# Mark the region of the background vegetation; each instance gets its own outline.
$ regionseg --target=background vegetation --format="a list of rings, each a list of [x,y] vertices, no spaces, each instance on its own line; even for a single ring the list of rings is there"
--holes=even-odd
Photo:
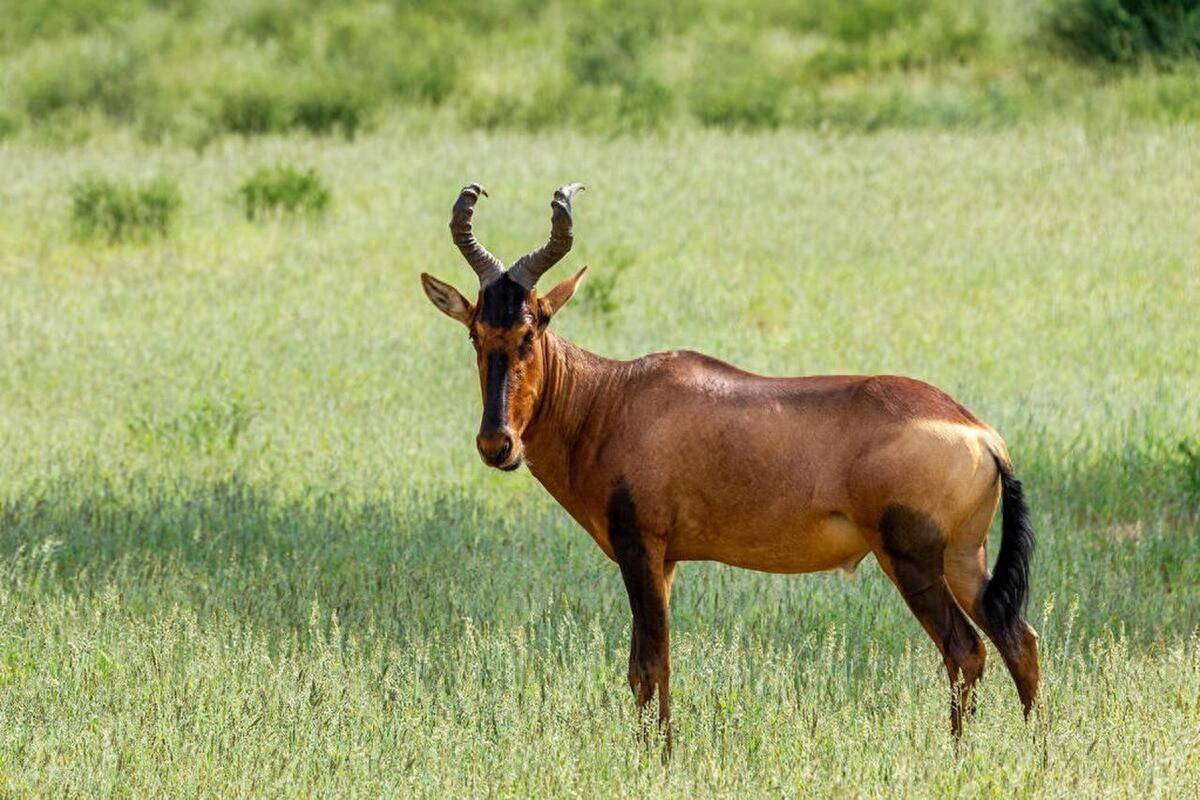
[[[1072,125],[1032,131],[973,134],[888,133],[830,141],[810,134],[694,132],[661,140],[383,130],[359,141],[261,138],[197,152],[110,140],[61,153],[29,146],[0,148],[5,213],[0,219],[0,553],[0,776],[13,794],[490,794],[701,794],[1190,795],[1200,779],[1200,460],[1196,237],[1192,130],[1137,130],[1092,137]],[[677,758],[664,769],[653,746],[640,746],[624,676],[629,616],[618,572],[529,476],[484,470],[473,450],[480,391],[467,338],[423,299],[416,276],[429,269],[469,290],[473,278],[449,242],[445,219],[464,174],[493,190],[476,217],[480,239],[510,259],[543,236],[551,188],[570,177],[590,186],[577,205],[578,245],[562,272],[589,262],[600,289],[583,293],[554,324],[582,345],[620,358],[671,346],[695,347],[767,374],[899,371],[940,383],[1005,433],[1029,491],[1040,537],[1031,610],[1047,654],[1043,703],[1026,727],[1010,683],[993,657],[979,713],[956,756],[946,731],[946,692],[940,659],[872,560],[855,576],[767,576],[706,564],[683,565],[674,606]],[[112,245],[70,237],[71,180],[101,168],[136,181],[174,173],[185,201],[173,234]],[[333,201],[322,219],[270,215],[250,222],[232,197],[246,164],[277,164],[282,151],[326,177]]]
[[[0,559],[0,795],[10,796],[1200,796],[1200,342],[1196,154],[1195,3],[1124,0],[974,3],[909,0],[663,3],[213,3],[202,0],[0,2]],[[675,760],[663,766],[656,742],[640,743],[625,677],[629,611],[618,572],[528,474],[485,471],[473,450],[480,392],[467,337],[427,304],[416,277],[429,270],[469,291],[474,280],[448,239],[449,204],[467,179],[490,187],[475,219],[479,239],[508,260],[540,242],[554,186],[581,179],[576,250],[555,272],[591,264],[583,289],[554,326],[583,346],[619,358],[671,347],[696,348],[763,373],[892,372],[942,385],[1007,437],[1040,533],[1031,614],[1045,649],[1043,698],[1028,726],[994,651],[976,716],[957,750],[949,739],[943,668],[932,646],[871,559],[855,575],[769,576],[704,563],[683,565],[673,601]]]
[[[1193,0],[767,0],[747,4],[739,0],[499,0],[487,3],[419,0],[251,0],[231,4],[199,0],[66,0],[34,3],[0,0],[0,136],[27,130],[36,138],[77,141],[106,126],[128,126],[150,141],[167,137],[198,146],[224,134],[253,135],[293,130],[352,137],[385,116],[436,117],[436,124],[465,128],[536,130],[559,128],[608,133],[655,131],[684,124],[746,129],[792,127],[854,132],[891,128],[991,128],[1066,114],[1107,124],[1146,117],[1174,121],[1200,119],[1200,6]]]

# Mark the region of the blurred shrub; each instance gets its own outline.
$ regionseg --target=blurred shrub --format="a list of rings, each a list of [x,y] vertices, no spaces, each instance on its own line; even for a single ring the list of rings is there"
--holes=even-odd
[[[282,132],[294,129],[304,129],[319,136],[339,131],[347,138],[353,138],[365,125],[377,101],[358,88],[350,76],[333,76],[317,79],[301,76],[271,81],[265,77],[249,80],[239,85],[217,88],[212,120],[218,130],[248,136]]]
[[[784,87],[772,77],[752,70],[729,69],[694,84],[689,95],[689,108],[702,124],[720,127],[742,129],[775,128],[782,124]]]
[[[15,134],[20,127],[19,121],[16,115],[4,108],[0,108],[0,141]]]
[[[696,118],[704,124],[728,128],[751,129],[778,127],[785,119],[784,101],[789,85],[780,70],[774,70],[761,53],[757,41],[746,36],[732,37],[727,36],[706,45],[703,62],[693,75],[688,91],[688,107]]]
[[[111,242],[165,235],[170,230],[181,204],[181,195],[175,183],[166,177],[161,177],[142,185],[123,184],[93,175],[79,180],[71,189],[71,218],[73,232],[80,238],[105,238]]]
[[[652,15],[637,10],[651,8],[648,4],[623,4],[593,5],[574,19],[562,51],[565,65],[571,76],[582,83],[601,86],[608,85],[623,85],[636,81],[641,74],[643,54],[657,34],[656,21]]]
[[[291,37],[296,30],[301,18],[293,4],[285,0],[265,0],[249,5],[242,13],[232,19],[227,33],[235,37],[242,36],[260,44],[272,40],[285,40]]]
[[[352,139],[366,123],[375,101],[363,92],[357,89],[349,78],[316,80],[293,87],[289,121],[291,127],[303,128],[314,134],[323,135],[338,131],[348,139]]]
[[[1123,108],[1134,118],[1167,124],[1193,122],[1200,122],[1200,69],[1192,67],[1160,75],[1136,75],[1121,84],[1120,91]]]
[[[1011,123],[1016,120],[1020,112],[1019,100],[996,86],[983,89],[946,86],[917,91],[897,88],[874,90],[863,90],[840,94],[812,92],[799,97],[789,119],[793,125],[823,130],[870,133],[886,129],[988,127]]]
[[[144,0],[54,0],[50,2],[26,2],[17,0],[0,4],[0,9],[3,13],[4,23],[0,28],[0,41],[7,40],[10,44],[21,43],[85,33],[121,22],[144,10],[149,3]]]
[[[796,3],[796,12],[804,27],[820,31],[845,42],[862,43],[886,34],[924,15],[931,5],[930,0],[811,0],[806,3]]]
[[[617,126],[620,130],[637,133],[660,130],[677,115],[674,94],[668,87],[651,77],[645,77],[632,81],[621,87],[616,110]]]
[[[1177,449],[1179,456],[1178,462],[1185,490],[1193,497],[1200,499],[1200,444],[1184,440],[1179,442]]]
[[[252,220],[271,214],[285,213],[290,214],[301,213],[316,217],[325,212],[332,194],[313,169],[300,170],[290,165],[279,165],[271,168],[261,167],[241,184],[238,191],[246,218]]]
[[[1045,32],[1067,52],[1082,60],[1114,64],[1130,64],[1146,59],[1163,60],[1200,57],[1200,0],[1053,0],[1043,15],[1042,25]]]
[[[763,0],[746,6],[748,20],[744,30],[767,30],[775,26],[801,34],[818,43],[811,57],[813,74],[826,76],[871,69],[913,68],[975,57],[990,46],[990,22],[995,10],[986,0],[808,0],[802,3],[783,0]]]
[[[256,135],[286,130],[290,121],[290,109],[281,87],[275,86],[247,84],[242,86],[219,88],[216,93],[216,107],[214,121],[218,129],[244,135]]]
[[[458,87],[465,56],[461,45],[470,35],[454,22],[437,16],[416,13],[394,14],[390,8],[379,10],[340,10],[321,22],[326,44],[320,58],[343,72],[357,76],[359,92],[369,88],[380,94],[392,95],[408,102],[438,104],[450,97]]]
[[[129,121],[133,119],[140,99],[152,93],[154,88],[141,70],[142,59],[128,47],[108,39],[81,39],[36,49],[26,64],[18,91],[27,114],[35,120],[44,119],[64,111],[95,109],[115,119]]]

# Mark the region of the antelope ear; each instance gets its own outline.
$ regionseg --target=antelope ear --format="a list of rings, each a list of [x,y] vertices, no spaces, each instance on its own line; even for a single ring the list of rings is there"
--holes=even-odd
[[[422,287],[427,297],[441,312],[465,325],[469,325],[474,311],[472,304],[468,301],[452,286],[426,273],[421,273],[421,279]]]
[[[586,265],[573,276],[562,281],[548,292],[545,296],[538,299],[539,315],[544,326],[572,297],[587,269]]]

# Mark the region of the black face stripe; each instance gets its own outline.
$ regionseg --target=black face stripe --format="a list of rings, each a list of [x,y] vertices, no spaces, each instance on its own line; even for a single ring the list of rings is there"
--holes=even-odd
[[[524,316],[523,312],[530,293],[506,275],[483,289],[479,319],[483,323],[496,328],[510,328],[521,322]]]
[[[489,351],[487,357],[483,417],[481,431],[496,431],[504,429],[507,425],[508,385],[508,355],[499,349]]]

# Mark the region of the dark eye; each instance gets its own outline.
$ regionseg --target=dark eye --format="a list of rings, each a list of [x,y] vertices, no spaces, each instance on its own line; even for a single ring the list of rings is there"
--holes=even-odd
[[[534,337],[533,331],[527,331],[523,337],[520,344],[520,354],[524,356],[528,355],[532,348]]]

